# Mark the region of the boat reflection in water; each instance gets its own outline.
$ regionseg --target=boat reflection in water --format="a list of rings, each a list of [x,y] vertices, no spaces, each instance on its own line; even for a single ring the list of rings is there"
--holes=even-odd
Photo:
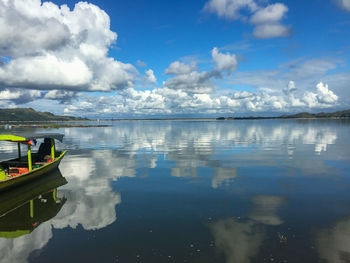
[[[57,168],[45,177],[11,190],[1,193],[0,196],[1,201],[0,206],[0,238],[16,238],[30,233],[42,223],[47,221],[56,216],[66,202],[66,197],[57,197],[57,188],[68,183]]]

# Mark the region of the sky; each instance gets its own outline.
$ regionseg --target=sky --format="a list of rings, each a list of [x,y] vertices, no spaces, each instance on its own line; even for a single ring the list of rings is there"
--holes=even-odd
[[[49,2],[37,0],[0,0],[0,108],[30,107],[39,111],[49,111],[56,114],[100,118],[195,117],[242,116],[273,116],[306,111],[311,112],[327,112],[350,109],[350,0],[313,0],[303,1],[287,0],[283,1],[261,0],[197,0],[189,1],[139,0],[93,1],[87,2],[60,0]]]

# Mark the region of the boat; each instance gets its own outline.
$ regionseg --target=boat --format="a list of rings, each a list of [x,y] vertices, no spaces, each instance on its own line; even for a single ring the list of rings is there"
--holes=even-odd
[[[0,141],[6,141],[16,143],[18,144],[18,157],[10,160],[0,162],[0,191],[7,190],[37,178],[43,176],[54,169],[58,168],[59,164],[66,153],[66,151],[56,151],[55,140],[62,142],[64,134],[55,133],[35,133],[33,134],[18,135],[8,134],[0,134]],[[45,141],[41,144],[37,153],[32,153],[32,147],[37,145],[37,141],[42,139]],[[27,155],[22,156],[21,149],[21,145],[27,145]]]
[[[0,193],[0,238],[14,238],[31,233],[35,229],[41,224],[55,217],[61,209],[67,200],[66,197],[57,197],[57,188],[67,184],[67,180],[62,175],[58,168],[44,176],[27,184],[21,185],[10,191],[5,191]]]

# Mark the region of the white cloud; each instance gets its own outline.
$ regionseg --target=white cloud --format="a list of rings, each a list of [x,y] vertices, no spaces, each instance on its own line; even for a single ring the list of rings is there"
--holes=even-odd
[[[287,87],[283,89],[283,92],[286,94],[284,95],[288,95],[294,92],[295,90],[296,92],[296,86],[294,81],[289,81],[289,82]]]
[[[281,24],[280,21],[285,15],[289,8],[285,5],[280,3],[275,3],[277,4],[272,4],[266,7],[259,10],[251,17],[250,22],[256,25],[254,29],[253,34],[256,38],[272,38],[285,36],[289,36],[291,33],[291,28]]]
[[[320,103],[329,104],[333,104],[337,102],[338,98],[338,96],[334,94],[334,92],[328,89],[328,85],[321,82],[317,84],[317,98]]]
[[[257,25],[254,29],[253,34],[256,38],[267,39],[265,38],[285,37],[290,35],[291,33],[291,28],[280,24],[261,24],[263,25]]]
[[[242,18],[242,14],[240,13],[242,9],[246,9],[250,11],[251,12],[255,11],[258,7],[254,0],[210,0],[204,5],[204,10],[209,12],[216,13],[219,17],[223,17],[227,19],[237,19]]]
[[[245,91],[240,92],[238,91],[239,92],[234,92],[232,98],[235,99],[239,100],[242,99],[248,98],[254,95],[255,94]]]
[[[255,24],[275,23],[280,21],[288,10],[288,8],[286,5],[279,3],[275,3],[277,4],[272,4],[262,9],[261,9],[254,13],[254,15],[250,18],[250,22],[254,24]]]
[[[37,90],[32,90],[14,89],[5,89],[0,91],[0,101],[11,101],[16,103],[17,104],[23,104],[38,99],[42,97],[42,92]],[[5,102],[4,106],[7,107]]]
[[[256,0],[209,0],[205,5],[203,10],[209,12],[214,13],[221,17],[232,20],[235,19],[247,20],[249,16],[249,22],[255,25],[253,36],[257,38],[273,38],[290,36],[292,28],[281,24],[281,21],[288,11],[288,7],[281,3],[272,4],[265,6],[261,6],[264,2],[260,1],[258,4]],[[246,15],[241,14],[241,10],[247,10]]]
[[[340,7],[349,12],[350,12],[350,0],[335,0]]]
[[[77,3],[72,11],[66,5],[58,6],[50,2],[42,2],[38,0],[27,1],[21,0],[10,1],[0,0],[0,56],[9,57],[9,61],[0,64],[0,88],[13,87],[48,90],[52,89],[91,90],[108,91],[132,86],[137,74],[136,70],[132,65],[123,63],[108,56],[108,48],[117,40],[117,33],[110,31],[110,20],[108,15],[97,6],[84,2]]]
[[[26,58],[22,58],[14,59],[0,69],[0,82],[4,86],[18,86],[25,87],[25,86],[46,88],[50,86],[81,87],[89,84],[92,78],[92,73],[83,61],[77,57],[67,60],[62,60],[55,56],[50,54],[45,54],[45,55]]]
[[[224,95],[202,92],[201,88],[196,89],[192,86],[187,86],[183,83],[178,82],[177,85],[181,85],[182,89],[171,88],[170,87],[156,88],[152,90],[138,90],[131,88],[125,90],[118,95],[106,97],[82,96],[72,105],[66,107],[65,112],[72,114],[102,114],[108,112],[123,114],[192,114],[190,113],[203,114],[239,113],[264,112],[278,112],[305,111],[311,109],[322,109],[336,106],[338,102],[338,98],[333,91],[329,90],[327,84],[318,84],[318,88],[312,91],[298,92],[294,84],[294,92],[285,93],[282,88],[274,94],[266,91],[254,92],[239,91]],[[177,77],[170,80],[178,81]],[[289,86],[293,86],[290,81]]]
[[[226,82],[230,84],[234,87],[237,86],[241,87],[248,86],[257,90],[266,91],[271,90],[268,92],[278,94],[292,80],[297,80],[297,82],[299,89],[295,89],[293,93],[295,98],[302,98],[303,93],[313,90],[317,83],[321,81],[327,82],[332,91],[336,93],[339,97],[344,98],[348,97],[349,93],[348,84],[350,80],[350,75],[348,71],[330,72],[333,70],[339,68],[339,61],[333,58],[322,58],[317,59],[311,59],[307,60],[303,59],[296,60],[286,64],[281,65],[276,69],[239,72],[235,72],[234,76],[228,77]]]
[[[195,94],[204,93],[211,93],[214,87],[211,80],[214,79],[218,79],[222,77],[222,72],[226,71],[230,73],[237,68],[237,60],[236,55],[228,53],[224,54],[219,52],[218,48],[214,47],[211,52],[212,58],[215,64],[215,69],[213,70],[200,72],[195,63],[187,64],[182,62],[176,61],[170,64],[166,71],[166,75],[174,75],[173,77],[163,82],[163,87],[171,89],[183,90],[186,92]]]
[[[187,92],[196,93],[209,93],[213,90],[213,85],[210,79],[214,77],[220,77],[220,73],[215,71],[205,71],[203,72],[193,71],[186,74],[180,74],[173,77],[164,82],[162,86],[172,89],[176,89],[183,90]]]
[[[80,94],[76,92],[63,90],[50,90],[45,94],[44,98],[50,100],[55,100],[61,102],[59,103],[63,103],[68,104],[69,103],[78,96],[80,96]]]
[[[111,113],[117,114],[118,116],[130,114],[226,114],[250,114],[254,112],[273,112],[277,113],[286,112],[316,111],[341,105],[337,93],[333,90],[333,86],[338,84],[331,76],[324,78],[330,70],[337,68],[337,61],[330,59],[313,59],[305,61],[301,60],[282,65],[276,70],[244,72],[237,72],[226,80],[226,84],[231,84],[232,88],[221,92],[215,92],[213,81],[217,81],[222,76],[221,72],[234,65],[234,63],[222,64],[214,70],[199,72],[194,63],[187,64],[177,61],[172,63],[167,70],[168,73],[174,75],[164,82],[162,86],[151,90],[138,90],[134,88],[128,88],[116,95],[107,97],[83,96],[78,98],[72,105],[65,108],[65,114],[88,114],[93,115]],[[332,90],[325,84],[319,83],[316,87],[315,79],[328,79],[332,81]],[[244,87],[245,85],[253,87],[256,91],[235,91],[234,86]],[[346,86],[348,77],[343,73],[341,82]],[[217,59],[215,55],[220,54],[214,47],[212,53],[214,53],[213,60]],[[298,79],[298,90],[295,82],[290,79]]]
[[[173,75],[175,76],[163,82],[163,87],[176,90],[184,90],[185,92],[196,93],[211,93],[213,86],[210,78],[214,76],[211,72],[199,72],[194,63],[190,65],[178,61],[174,61],[176,62],[171,63],[169,67],[165,70],[167,75]]]
[[[196,65],[194,64],[190,65],[182,63],[183,62],[176,61],[174,62],[172,62],[166,70],[165,72],[169,75],[170,74],[174,75],[187,74],[191,73],[191,72],[196,70]]]
[[[137,66],[142,67],[147,67],[147,64],[144,62],[140,60],[137,60]]]
[[[227,52],[226,54],[222,53],[219,52],[218,48],[214,47],[212,50],[211,54],[214,62],[216,63],[215,68],[220,71],[226,70],[229,74],[236,69],[238,62],[237,63],[237,58],[235,54],[231,54]]]
[[[328,85],[321,82],[317,84],[316,89],[317,87],[317,93],[309,91],[305,92],[303,97],[302,99],[308,107],[312,108],[316,107],[322,108],[326,108],[337,103],[338,99],[338,96],[334,94],[334,92],[328,89]]]
[[[157,80],[152,69],[149,69],[145,71],[145,81],[150,83],[153,84],[157,82]]]
[[[17,91],[13,92],[7,89],[0,92],[0,100],[8,100],[17,99],[21,96],[21,92],[19,91]]]

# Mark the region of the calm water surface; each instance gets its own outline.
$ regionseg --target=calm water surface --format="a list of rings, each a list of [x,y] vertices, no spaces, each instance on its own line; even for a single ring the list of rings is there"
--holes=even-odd
[[[113,122],[113,127],[101,128],[71,128],[55,130],[36,130],[44,132],[61,132],[65,134],[64,142],[57,145],[61,149],[67,149],[68,153],[60,164],[60,172],[69,183],[64,184],[60,175],[57,193],[50,192],[34,200],[34,213],[37,217],[37,224],[28,225],[29,203],[0,218],[0,261],[9,262],[255,262],[350,262],[350,122],[335,120],[265,120],[261,121],[148,121]],[[0,156],[2,160],[17,156],[17,146],[9,143],[1,143]],[[17,231],[23,228],[27,229],[27,233]],[[59,201],[51,194],[56,194]],[[17,225],[13,226],[15,217]]]

